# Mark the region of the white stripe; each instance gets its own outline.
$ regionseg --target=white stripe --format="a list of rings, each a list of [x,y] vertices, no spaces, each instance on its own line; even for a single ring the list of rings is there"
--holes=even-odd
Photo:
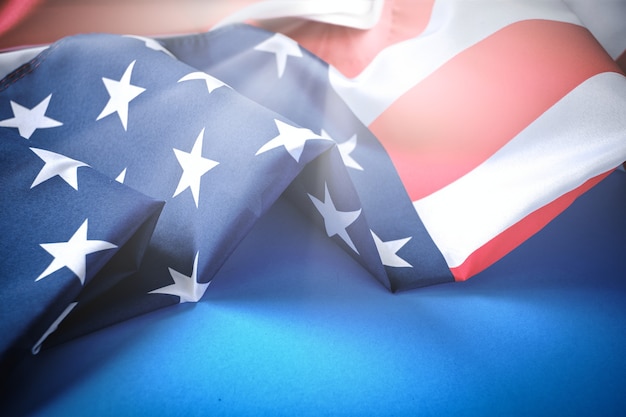
[[[8,75],[20,66],[34,58],[49,46],[44,46],[42,47],[36,47],[23,49],[2,53],[0,53],[0,80]]]
[[[580,24],[577,18],[561,1],[549,0],[436,0],[428,26],[420,36],[392,45],[381,51],[362,73],[353,79],[349,79],[331,67],[329,71],[330,81],[334,88],[362,122],[369,125],[398,98],[459,53],[501,29],[515,22],[538,18]]]
[[[337,25],[361,29],[370,29],[377,24],[381,16],[384,0],[266,0],[246,7],[227,17],[211,29],[215,29],[233,23],[244,22],[248,20],[262,20],[295,17]]]
[[[463,177],[440,190],[414,203],[416,209],[436,244],[443,254],[450,268],[459,266],[477,249],[529,214],[579,186],[589,179],[615,168],[626,159],[626,78],[617,73],[602,73],[587,80],[563,98],[485,162]]]

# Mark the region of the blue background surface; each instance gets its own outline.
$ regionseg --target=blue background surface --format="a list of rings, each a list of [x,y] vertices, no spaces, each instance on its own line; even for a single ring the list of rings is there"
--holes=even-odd
[[[12,376],[3,408],[7,415],[29,414],[46,416],[197,415],[404,415],[437,416],[626,415],[626,172],[617,172],[581,198],[551,224],[497,264],[467,282],[439,285],[392,295],[288,204],[280,201],[257,226],[215,278],[203,300],[196,305],[184,304],[147,314],[46,351],[21,363]]]

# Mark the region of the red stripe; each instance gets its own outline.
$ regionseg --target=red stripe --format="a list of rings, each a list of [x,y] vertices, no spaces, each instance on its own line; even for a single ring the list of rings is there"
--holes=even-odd
[[[11,1],[7,1],[0,5],[0,34],[7,32],[27,17],[28,14],[36,7],[40,0],[13,0]]]
[[[295,40],[301,45],[335,67],[344,75],[351,78],[359,74],[381,50],[395,43],[418,36],[427,26],[435,0],[387,0],[384,4],[382,13],[379,23],[370,30],[362,30],[310,21],[287,22],[287,27],[284,22],[279,22],[279,26],[266,22],[258,22],[258,24],[270,30],[283,33]]]
[[[500,259],[541,229],[573,203],[575,199],[598,183],[612,172],[611,171],[590,179],[579,187],[567,193],[521,220],[472,253],[462,265],[450,269],[456,281],[463,281],[485,269]]]
[[[589,77],[604,71],[618,71],[616,64],[603,50],[588,30],[573,24],[542,20],[529,20],[510,25],[457,55],[391,105],[370,127],[388,151],[413,201],[426,196],[464,175],[483,162],[571,90]]]

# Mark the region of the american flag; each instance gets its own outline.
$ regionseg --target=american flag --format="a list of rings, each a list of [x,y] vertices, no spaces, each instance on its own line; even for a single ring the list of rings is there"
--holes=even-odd
[[[413,3],[408,1],[386,2],[379,24],[367,32],[310,22],[288,24],[281,30],[333,65],[328,73],[334,90],[382,143],[402,179],[415,208],[457,280],[468,279],[502,257],[548,223],[578,197],[626,160],[626,82],[615,60],[623,59],[626,48],[624,17],[626,2],[621,1],[593,4],[583,1],[500,1],[426,0]],[[605,46],[601,46],[582,21],[588,21]]]
[[[0,82],[0,133],[3,137],[1,224],[2,332],[11,335],[0,347],[3,367],[21,352],[37,349],[170,304],[200,300],[215,273],[258,219],[280,197],[295,203],[332,239],[391,291],[465,279],[491,264],[543,226],[583,192],[626,159],[626,79],[572,12],[556,3],[436,1],[426,8],[423,31],[381,46],[381,50],[364,60],[357,76],[329,65],[287,36],[246,25],[229,26],[208,33],[160,39],[110,35],[82,35],[55,43]],[[290,35],[305,37],[306,30]]]
[[[0,84],[0,131],[3,136],[2,193],[2,290],[2,332],[12,336],[3,340],[2,361],[5,366],[17,351],[38,351],[44,342],[55,343],[130,317],[175,303],[199,301],[215,273],[253,225],[290,185],[317,215],[316,220],[388,287],[387,281],[355,191],[334,142],[246,98],[221,81],[173,58],[171,53],[150,39],[112,35],[84,35],[61,40],[9,75]],[[302,169],[307,167],[315,177],[310,179]]]
[[[136,268],[136,262],[142,257],[162,208],[162,202],[150,198],[116,182],[83,163],[27,142],[23,137],[32,134],[32,129],[22,123],[21,136],[17,132],[3,131],[0,143],[0,188],[3,194],[0,204],[2,215],[0,249],[0,269],[2,277],[0,312],[3,337],[0,342],[3,362],[11,358],[18,346],[28,345],[34,353],[39,350],[46,334],[54,328],[59,317],[64,317],[74,308],[83,288],[94,288],[95,293],[113,285]],[[100,283],[96,278],[98,270],[107,275],[106,281]]]

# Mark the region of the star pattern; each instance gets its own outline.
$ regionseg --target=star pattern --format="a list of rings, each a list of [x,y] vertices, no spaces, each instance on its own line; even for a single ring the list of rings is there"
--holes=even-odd
[[[325,185],[325,196],[323,201],[321,201],[311,194],[307,194],[323,218],[327,235],[330,237],[337,235],[351,248],[358,254],[358,251],[351,239],[346,229],[357,220],[361,213],[361,209],[354,211],[345,212],[337,210],[331,197],[326,182]]]
[[[176,157],[183,171],[177,187],[173,195],[175,197],[188,188],[191,190],[196,207],[199,207],[200,181],[202,176],[220,163],[210,159],[202,157],[203,138],[205,129],[203,128],[196,140],[191,151],[192,152],[185,152],[177,149],[173,149]]]
[[[412,265],[396,254],[411,238],[411,237],[396,240],[386,241],[382,241],[374,232],[370,230],[383,265],[393,267],[412,267]]]
[[[14,117],[0,121],[0,126],[17,128],[20,135],[26,139],[30,139],[33,133],[38,129],[57,127],[62,125],[62,123],[45,115],[49,105],[52,95],[52,93],[31,109],[29,109],[11,100],[10,104]]]
[[[262,146],[255,154],[258,155],[283,145],[296,162],[299,162],[300,157],[308,140],[320,139],[325,140],[330,140],[314,133],[309,129],[292,126],[279,120],[275,119],[275,123],[280,135],[275,137]]]
[[[302,52],[297,42],[281,34],[276,34],[253,48],[256,50],[275,54],[277,66],[278,78],[282,78],[286,67],[287,56],[302,57]]]
[[[136,61],[132,61],[127,68],[119,81],[103,77],[102,80],[110,97],[106,105],[99,115],[96,120],[100,120],[105,117],[114,113],[117,113],[125,131],[127,131],[129,103],[146,90],[144,88],[130,84],[131,76]]]
[[[149,294],[165,294],[177,296],[180,298],[179,303],[192,302],[197,302],[202,298],[210,283],[197,283],[197,277],[198,257],[199,253],[197,251],[194,261],[191,276],[187,276],[171,268],[168,269],[174,283],[164,287],[149,292]]]
[[[197,71],[199,72],[193,72],[181,78],[178,82],[181,82],[193,80],[202,80],[205,82],[208,92],[211,93],[216,89],[224,86],[230,88],[229,86],[216,78],[210,75],[203,72]]]
[[[84,52],[98,50],[96,73],[91,58],[84,66],[65,64],[68,53],[47,55],[64,70],[58,80],[45,70],[34,73],[33,93],[26,92],[28,83],[15,94],[13,86],[1,93],[5,98],[0,129],[31,140],[16,146],[31,160],[16,184],[22,186],[19,198],[41,200],[48,216],[40,227],[19,226],[14,229],[29,233],[16,262],[35,266],[23,278],[26,285],[49,290],[56,303],[55,313],[63,309],[58,294],[69,287],[108,285],[92,279],[96,263],[105,266],[120,245],[130,249],[129,260],[138,263],[139,285],[131,284],[121,300],[113,293],[110,307],[102,307],[102,315],[114,313],[115,319],[136,314],[135,301],[147,310],[174,303],[199,302],[207,292],[213,274],[226,256],[237,246],[239,240],[227,239],[250,225],[237,221],[242,214],[266,212],[274,198],[295,180],[296,190],[328,237],[354,256],[361,255],[363,265],[383,282],[386,271],[390,282],[410,276],[411,263],[417,267],[411,234],[390,234],[390,230],[413,225],[412,216],[377,217],[378,202],[366,193],[377,193],[371,178],[388,174],[369,168],[391,162],[359,151],[375,139],[345,112],[325,113],[318,108],[335,109],[342,105],[323,91],[329,86],[321,74],[299,72],[308,68],[326,70],[325,65],[303,65],[310,55],[287,37],[261,34],[262,38],[245,46],[251,64],[264,64],[262,85],[247,88],[240,68],[222,68],[212,56],[196,70],[164,56],[170,53],[152,38],[120,39],[119,48],[108,34]],[[276,97],[269,96],[272,112],[236,98],[230,84],[255,98],[271,89]],[[235,122],[258,134],[232,136],[225,145],[209,142],[210,135],[228,133]],[[307,87],[318,91],[294,113],[288,98]],[[100,185],[108,197],[120,191],[119,199],[105,203],[89,195],[101,195]],[[395,195],[392,187],[384,197],[390,209],[403,194]],[[49,202],[47,192],[64,191],[64,201]],[[229,181],[235,182],[232,195],[216,192],[214,186],[229,187]],[[177,42],[170,43],[175,54],[194,60],[185,48],[177,52]],[[101,63],[99,48],[110,48],[114,54]],[[57,319],[34,347],[35,351],[59,323]],[[79,140],[85,131],[106,141]],[[125,182],[150,198],[126,192]],[[67,311],[74,318],[85,310],[81,308]],[[170,83],[163,94],[155,87]],[[209,215],[211,234],[204,233]],[[260,175],[270,171],[281,175],[270,177]],[[302,74],[305,87],[294,79]],[[340,154],[326,152],[336,145]],[[43,329],[31,337],[37,341]],[[199,264],[199,252],[203,252],[203,263]],[[383,233],[387,222],[393,227]]]
[[[41,247],[55,258],[49,265],[34,281],[38,281],[65,267],[69,268],[79,279],[83,286],[86,275],[86,257],[88,254],[104,250],[117,248],[117,246],[109,242],[98,240],[87,240],[88,224],[88,219],[86,219],[67,242],[47,243],[40,244]]]
[[[31,185],[31,189],[47,180],[57,176],[61,178],[74,189],[78,191],[78,180],[77,171],[79,167],[87,167],[88,165],[84,163],[56,153],[42,149],[30,147],[31,151],[35,153],[45,163]]]
[[[359,170],[363,171],[363,167],[351,156],[352,152],[356,149],[357,143],[357,135],[355,134],[345,141],[341,143],[338,143],[332,138],[330,136],[326,131],[322,129],[320,137],[321,136],[332,140],[338,144],[337,145],[339,151],[345,166],[352,169]]]

